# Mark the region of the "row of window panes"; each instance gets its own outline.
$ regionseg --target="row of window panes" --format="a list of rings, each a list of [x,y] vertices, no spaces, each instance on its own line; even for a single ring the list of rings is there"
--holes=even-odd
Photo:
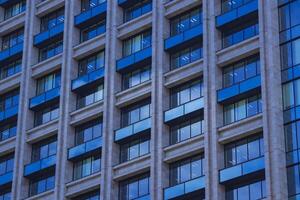
[[[171,100],[170,105],[171,103],[171,108],[173,108],[181,105],[199,98],[203,96],[203,84],[201,80],[196,80],[198,81],[194,81],[171,90]]]
[[[300,149],[300,121],[298,121],[291,123],[284,126],[285,137],[285,141],[286,145],[285,144],[286,152],[291,152]]]
[[[250,160],[261,157],[264,155],[264,143],[263,139],[261,135],[257,136],[254,136],[247,138],[225,145],[224,150],[225,156],[225,168],[231,167]]]
[[[231,66],[227,67],[223,70],[223,87],[225,88],[243,81],[252,77],[254,77],[260,74],[260,61],[258,57],[253,57],[255,58],[249,58],[245,60],[239,62]]]
[[[74,164],[74,176],[73,174],[74,180],[77,180],[95,173],[100,171],[101,169],[101,159],[100,155],[93,155],[93,156],[86,158],[75,163]]]
[[[17,131],[16,123],[12,123],[5,125],[1,126],[0,133],[0,142],[5,140],[7,139],[15,136]]]
[[[96,70],[104,67],[105,61],[105,55],[104,51],[103,51],[98,52],[98,53],[83,59],[79,61],[79,65],[78,75],[79,77],[89,73]]]
[[[105,2],[107,0],[82,0],[81,3],[81,11],[83,12],[91,9],[92,8],[97,6],[100,5],[100,4]]]
[[[142,176],[141,176],[120,182],[120,190],[119,199],[122,200],[132,200],[145,196],[149,194],[150,181],[149,174],[147,174]]]
[[[56,42],[51,44],[45,47],[40,49],[39,52],[39,61],[43,61],[54,56],[59,54],[62,53],[63,49],[63,43],[62,41],[58,41]]]
[[[18,44],[23,43],[24,37],[24,30],[22,29],[18,29],[20,30],[14,31],[14,32],[2,37],[2,50],[4,50],[12,47]]]
[[[146,31],[146,32],[136,35],[130,38],[125,40],[123,43],[123,57],[129,56],[130,55],[141,50],[151,46],[151,31]]]
[[[244,185],[230,189],[226,191],[226,200],[261,200],[266,198],[266,185],[265,180],[261,180],[263,181],[259,181],[245,185]]]
[[[0,176],[2,175],[13,171],[14,163],[14,159],[13,155],[9,155],[9,156],[2,157],[2,159],[0,156]]]
[[[252,1],[254,0],[222,0],[222,4],[221,9],[222,7],[222,13],[225,13],[230,11],[243,5]]]
[[[56,72],[43,77],[37,80],[37,90],[36,94],[38,95],[53,89],[59,87],[61,83],[61,74],[60,72]]]
[[[42,159],[47,158],[51,156],[56,154],[57,148],[57,142],[55,138],[52,138],[36,144],[32,146],[32,162],[34,162]]]
[[[59,109],[58,105],[53,105],[55,106],[48,107],[42,110],[36,112],[35,115],[35,126],[41,125],[56,119],[59,117]]]
[[[171,127],[170,132],[170,144],[172,145],[181,142],[199,135],[203,134],[203,120],[202,120],[199,118],[194,118],[189,120]]]
[[[30,181],[29,192],[29,196],[33,196],[44,192],[50,190],[54,188],[55,184],[55,176],[51,176],[50,174],[50,176],[32,180]]]
[[[5,193],[0,193],[0,200],[11,200],[11,192],[3,192]]]
[[[120,161],[121,163],[137,158],[150,153],[150,139],[148,138],[142,138],[144,139],[139,139],[129,142],[125,144],[121,145],[120,150]]]
[[[104,85],[102,84],[94,88],[89,90],[84,93],[85,94],[78,95],[77,105],[77,109],[79,109],[87,106],[97,102],[103,100],[104,90]]]
[[[173,19],[171,19],[170,24],[171,36],[173,36],[181,33],[194,27],[200,25],[198,24],[202,24],[202,10],[201,8],[197,8],[188,12],[185,14],[178,16]]]
[[[22,60],[20,59],[13,61],[5,65],[0,68],[0,80],[4,79],[13,75],[21,71],[21,66]]]
[[[96,36],[100,35],[106,31],[106,22],[105,20],[98,23],[94,24],[93,25],[88,27],[81,30],[81,37],[80,41],[83,42],[84,42],[91,39],[96,37]]]
[[[7,8],[5,8],[4,15],[4,20],[6,20],[23,12],[26,10],[26,0],[22,0],[12,5]]]
[[[300,49],[300,38],[293,41],[292,41],[280,46],[281,56],[281,61],[282,69],[286,69],[292,67],[296,67],[294,66],[300,65],[300,53],[299,55]]]
[[[202,155],[198,155],[200,156],[197,156],[176,162],[170,165],[170,186],[178,185],[179,184],[196,178],[200,177],[204,175],[204,158]]]
[[[202,58],[203,57],[202,46],[203,45],[197,44],[196,44],[192,46],[176,52],[170,55],[171,63],[171,70],[173,70],[182,67],[186,65]]]
[[[286,110],[296,106],[300,105],[300,79],[299,79],[283,84],[282,86],[283,94],[282,92],[283,98],[283,109]]]
[[[140,16],[151,11],[152,9],[152,0],[141,0],[143,1],[139,2],[133,6],[124,10],[124,22],[127,22]]]
[[[222,41],[223,48],[225,48],[241,42],[245,40],[255,36],[259,34],[259,27],[257,22],[256,24],[245,27],[240,29],[227,32],[223,33],[222,39],[223,43]]]
[[[2,112],[14,107],[18,106],[19,100],[19,91],[17,90],[13,90],[15,91],[12,91],[1,96],[0,99],[0,112]]]
[[[74,200],[100,200],[100,192],[99,190],[95,190],[95,191],[90,192],[86,194],[84,194],[74,198],[71,199]]]
[[[133,107],[127,108],[127,109],[122,111],[121,115],[122,121],[121,119],[122,123],[121,122],[122,127],[124,127],[130,125],[137,122],[150,117],[150,108],[151,104],[147,103],[149,104],[135,106]]]
[[[75,146],[82,144],[97,138],[101,137],[103,132],[103,125],[101,120],[94,120],[96,121],[89,122],[76,128],[75,141]]]
[[[232,104],[226,105],[224,105],[224,125],[225,125],[244,119],[255,115],[262,112],[262,107],[261,96],[259,95],[255,95],[257,96],[253,96],[246,99],[241,100]]]
[[[151,79],[151,70],[150,66],[145,66],[147,67],[140,68],[133,71],[127,73],[123,75],[123,90],[128,89],[135,86],[147,81]]]
[[[43,32],[49,30],[54,27],[60,24],[64,23],[64,9],[60,9],[45,16],[41,18],[41,32]]]
[[[295,26],[300,25],[300,11],[299,13],[300,7],[300,0],[296,0],[279,8],[279,23],[280,31],[283,31]]]

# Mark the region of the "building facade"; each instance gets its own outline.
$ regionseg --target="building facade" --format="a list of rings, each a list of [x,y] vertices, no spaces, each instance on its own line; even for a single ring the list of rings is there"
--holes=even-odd
[[[300,0],[0,0],[0,200],[186,200],[256,200],[260,199],[281,200],[300,200],[300,190],[300,111]]]

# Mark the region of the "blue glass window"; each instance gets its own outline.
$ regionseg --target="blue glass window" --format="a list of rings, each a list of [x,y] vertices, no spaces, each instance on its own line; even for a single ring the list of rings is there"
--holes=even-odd
[[[145,174],[145,175],[138,176],[134,178],[133,178],[120,182],[120,190],[119,194],[120,200],[132,200],[145,196],[149,195],[150,191],[149,192],[150,186],[150,181],[149,174]]]
[[[82,144],[97,138],[102,136],[103,130],[103,124],[101,120],[94,120],[96,121],[91,121],[82,125],[81,125],[78,127],[76,127],[75,144],[75,146]]]
[[[96,70],[104,67],[105,61],[105,52],[103,51],[101,51],[96,54],[90,56],[79,61],[79,63],[78,68],[79,66],[78,72],[78,76],[81,76],[89,73]]]
[[[252,1],[253,0],[222,0],[222,13],[225,13],[237,8],[243,5]]]
[[[74,198],[71,199],[73,200],[100,200],[100,192],[99,190],[95,190],[95,191],[90,192],[79,196]]]
[[[0,142],[7,139],[15,136],[17,131],[17,127],[16,123],[12,123],[5,125],[1,126],[0,131]]]
[[[266,187],[265,180],[261,180],[261,181],[252,182],[252,183],[245,185],[240,185],[230,188],[226,190],[226,200],[256,200],[265,199],[266,197]]]
[[[300,64],[300,58],[299,54],[300,50],[300,37],[299,39],[292,41],[283,45],[281,45],[281,60],[282,68],[284,69],[292,67],[299,66]]]
[[[224,125],[225,125],[244,119],[255,115],[262,112],[262,108],[261,95],[257,95],[250,97],[236,102],[231,104],[224,105]]]
[[[46,46],[46,47],[40,49],[39,52],[39,61],[43,61],[54,56],[59,54],[62,53],[63,49],[63,42],[61,41],[56,41],[58,42],[51,43],[51,44]]]
[[[57,142],[56,138],[51,138],[37,143],[32,146],[32,162],[34,162],[42,159],[47,158],[51,156],[56,154],[57,148]]]
[[[5,20],[17,15],[25,11],[26,9],[26,0],[22,0],[18,2],[6,8],[5,7],[4,14],[4,18]]]
[[[87,106],[97,102],[103,100],[104,90],[104,85],[102,84],[94,88],[85,90],[84,92],[78,95],[77,102],[77,109],[79,109]]]
[[[152,0],[142,0],[136,4],[124,10],[124,22],[127,22],[138,17],[151,11],[152,9]]]
[[[18,106],[19,102],[19,91],[17,90],[13,90],[15,91],[12,91],[1,96],[0,97],[0,112],[2,112],[14,107]]]
[[[14,155],[12,154],[8,155],[5,156],[1,157],[0,158],[0,176],[7,173],[12,172],[14,167]]]
[[[0,200],[11,200],[11,191],[9,191],[11,190],[7,191],[4,190],[0,192]]]
[[[202,97],[203,97],[203,84],[201,80],[196,80],[198,81],[193,81],[175,88],[171,90],[171,98],[170,102],[171,108],[173,108],[181,105],[199,98]]]
[[[105,20],[100,22],[87,27],[81,30],[81,42],[83,42],[91,39],[96,37],[96,36],[100,35],[105,32],[106,28],[106,22]]]
[[[197,118],[192,118],[194,119],[187,120],[178,124],[176,124],[170,128],[170,144],[172,145],[186,140],[199,135],[203,134],[203,119]]]
[[[56,72],[51,74],[50,74],[43,77],[37,80],[37,90],[36,94],[38,95],[53,89],[59,87],[60,87],[61,81],[61,74],[60,72]]]
[[[300,25],[300,15],[299,11],[300,7],[300,0],[296,0],[279,8],[279,19],[280,31],[283,31],[289,29],[298,25]]]
[[[251,78],[260,74],[260,61],[259,57],[255,56],[256,57],[248,58],[246,59],[238,62],[223,69],[223,86],[224,88],[238,83],[247,79]]]
[[[123,41],[123,55],[124,57],[132,54],[146,48],[151,46],[151,31],[147,31],[142,33],[141,33]]]
[[[189,47],[171,54],[170,59],[171,57],[171,62],[170,60],[171,66],[171,70],[173,70],[181,67],[193,62],[202,58],[203,57],[203,53],[202,46],[203,45],[197,44],[194,45]]]
[[[50,190],[54,188],[55,184],[55,176],[53,175],[48,176],[44,177],[46,176],[39,177],[36,179],[34,179],[30,180],[29,191],[29,196],[33,196],[44,192]]]
[[[97,6],[101,4],[102,3],[106,2],[106,0],[82,0],[81,3],[81,11],[83,12],[91,9],[92,8]]]
[[[150,117],[151,115],[150,110],[151,104],[147,102],[143,103],[145,104],[138,104],[131,107],[128,107],[122,110],[121,116],[122,120],[122,124],[121,122],[122,127],[124,127],[135,123],[142,120]]]
[[[261,134],[256,136],[255,136],[250,137],[225,145],[224,149],[225,155],[225,168],[231,167],[248,161],[254,159],[261,157],[264,155],[264,141]]]
[[[151,79],[151,67],[149,66],[145,66],[147,67],[140,68],[130,72],[123,74],[123,90],[125,90],[140,84],[147,81]]]
[[[44,124],[53,120],[57,119],[59,116],[59,108],[58,104],[55,104],[55,105],[47,107],[43,109],[36,112],[35,115],[35,126],[40,126],[38,125]]]
[[[14,61],[7,63],[9,64],[5,64],[1,67],[0,68],[0,80],[4,79],[13,75],[21,71],[21,67],[22,61],[23,60],[19,59]]]
[[[170,24],[171,26],[170,28],[171,32],[171,36],[173,36],[179,34],[196,26],[200,24],[202,24],[202,10],[201,8],[197,8],[197,9],[192,10],[185,13],[183,15],[177,16],[172,19],[171,20]]]
[[[202,155],[197,155],[199,156],[194,156],[191,158],[186,159],[175,162],[170,165],[170,186],[178,185],[179,184],[199,177],[204,176],[204,156]]]
[[[63,8],[59,10],[58,10],[47,15],[41,18],[41,32],[47,31],[48,30],[60,24],[64,23],[64,10]]]
[[[150,138],[141,138],[127,143],[120,146],[120,162],[122,163],[139,157],[150,153]]]
[[[286,110],[296,106],[300,105],[300,79],[295,80],[290,82],[288,82],[282,85],[283,95],[283,109]]]
[[[12,33],[9,33],[9,34],[2,37],[2,50],[4,50],[12,47],[21,43],[23,43],[24,37],[24,30],[23,28],[18,30],[17,30]]]
[[[94,155],[87,158],[85,158],[82,160],[78,161],[75,163],[74,164],[74,170],[73,179],[76,180],[77,180],[95,173],[99,172],[101,169],[101,159],[100,155]]]
[[[253,23],[255,24],[247,24],[243,26],[238,27],[238,28],[227,31],[222,33],[222,44],[223,48],[225,48],[241,42],[255,36],[259,34],[259,27],[257,22]]]

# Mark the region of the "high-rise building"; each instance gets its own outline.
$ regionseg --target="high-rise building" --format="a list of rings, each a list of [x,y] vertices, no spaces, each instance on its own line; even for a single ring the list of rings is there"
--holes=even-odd
[[[300,200],[300,0],[0,0],[0,200],[220,200]]]

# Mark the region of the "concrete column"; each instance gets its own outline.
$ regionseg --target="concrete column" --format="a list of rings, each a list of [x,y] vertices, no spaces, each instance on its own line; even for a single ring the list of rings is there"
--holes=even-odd
[[[169,177],[168,174],[169,169],[167,164],[163,162],[164,157],[164,153],[163,148],[168,145],[168,136],[169,132],[167,127],[164,123],[164,111],[167,110],[169,96],[167,90],[164,86],[164,74],[168,69],[169,66],[167,62],[168,56],[164,50],[164,39],[168,37],[167,31],[169,24],[164,15],[165,13],[164,2],[161,0],[153,0],[152,31],[152,74],[151,78],[152,82],[151,111],[152,120],[151,135],[151,163],[150,192],[152,200],[163,200],[163,190],[168,184]]]
[[[119,114],[117,109],[115,106],[115,93],[117,90],[117,86],[116,63],[117,55],[121,53],[121,49],[117,47],[117,17],[121,15],[121,12],[115,12],[118,8],[118,2],[114,0],[109,0],[111,1],[107,1],[108,7],[107,7],[106,30],[105,69],[104,97],[103,130],[103,144],[102,153],[101,194],[101,199],[112,200],[118,200],[118,185],[113,179],[113,167],[116,163],[119,157],[117,144],[114,143],[114,130],[117,128],[120,121],[119,118]]]
[[[265,161],[266,175],[267,195],[268,199],[277,200],[287,199],[287,186],[285,148],[284,140],[283,119],[281,83],[280,47],[279,44],[278,9],[277,1],[259,1],[259,8],[260,50],[261,69],[262,81],[263,118],[263,126],[265,146]]]
[[[63,37],[63,52],[61,72],[61,83],[59,109],[60,116],[60,120],[58,125],[57,144],[57,157],[55,173],[55,192],[54,196],[56,199],[63,200],[65,195],[65,189],[66,177],[73,167],[71,163],[69,163],[67,157],[68,153],[69,133],[71,129],[69,125],[70,119],[70,113],[72,106],[72,102],[77,98],[72,98],[71,89],[72,72],[72,68],[78,66],[73,66],[73,60],[72,56],[73,52],[74,29],[74,1],[66,1],[65,4],[64,36]]]
[[[225,199],[225,190],[219,183],[219,170],[221,166],[221,156],[223,156],[222,151],[222,146],[218,142],[218,131],[217,129],[222,121],[219,112],[223,113],[221,106],[217,102],[217,97],[216,92],[221,83],[222,77],[221,70],[218,68],[216,58],[216,52],[218,49],[218,41],[220,40],[215,24],[216,11],[220,5],[220,1],[218,0],[213,1],[209,0],[203,0],[203,53],[204,63],[203,72],[204,94],[204,122],[205,126],[204,130],[205,140],[205,168],[206,184],[205,195],[206,199],[217,200],[221,200]]]
[[[12,188],[12,199],[22,199],[28,197],[28,181],[24,178],[23,174],[24,170],[24,165],[28,163],[31,155],[31,151],[30,146],[26,142],[27,135],[26,134],[26,130],[30,127],[28,126],[33,126],[33,116],[28,109],[29,99],[33,94],[35,90],[33,90],[34,86],[34,82],[31,78],[31,68],[34,58],[33,60],[32,56],[34,49],[32,48],[33,44],[33,36],[34,26],[33,21],[35,18],[34,12],[35,10],[35,1],[27,0],[26,5],[25,23],[24,32],[24,42],[22,62],[22,71],[20,87],[20,94],[19,105],[18,118],[17,129],[16,142],[15,155],[14,174]]]

